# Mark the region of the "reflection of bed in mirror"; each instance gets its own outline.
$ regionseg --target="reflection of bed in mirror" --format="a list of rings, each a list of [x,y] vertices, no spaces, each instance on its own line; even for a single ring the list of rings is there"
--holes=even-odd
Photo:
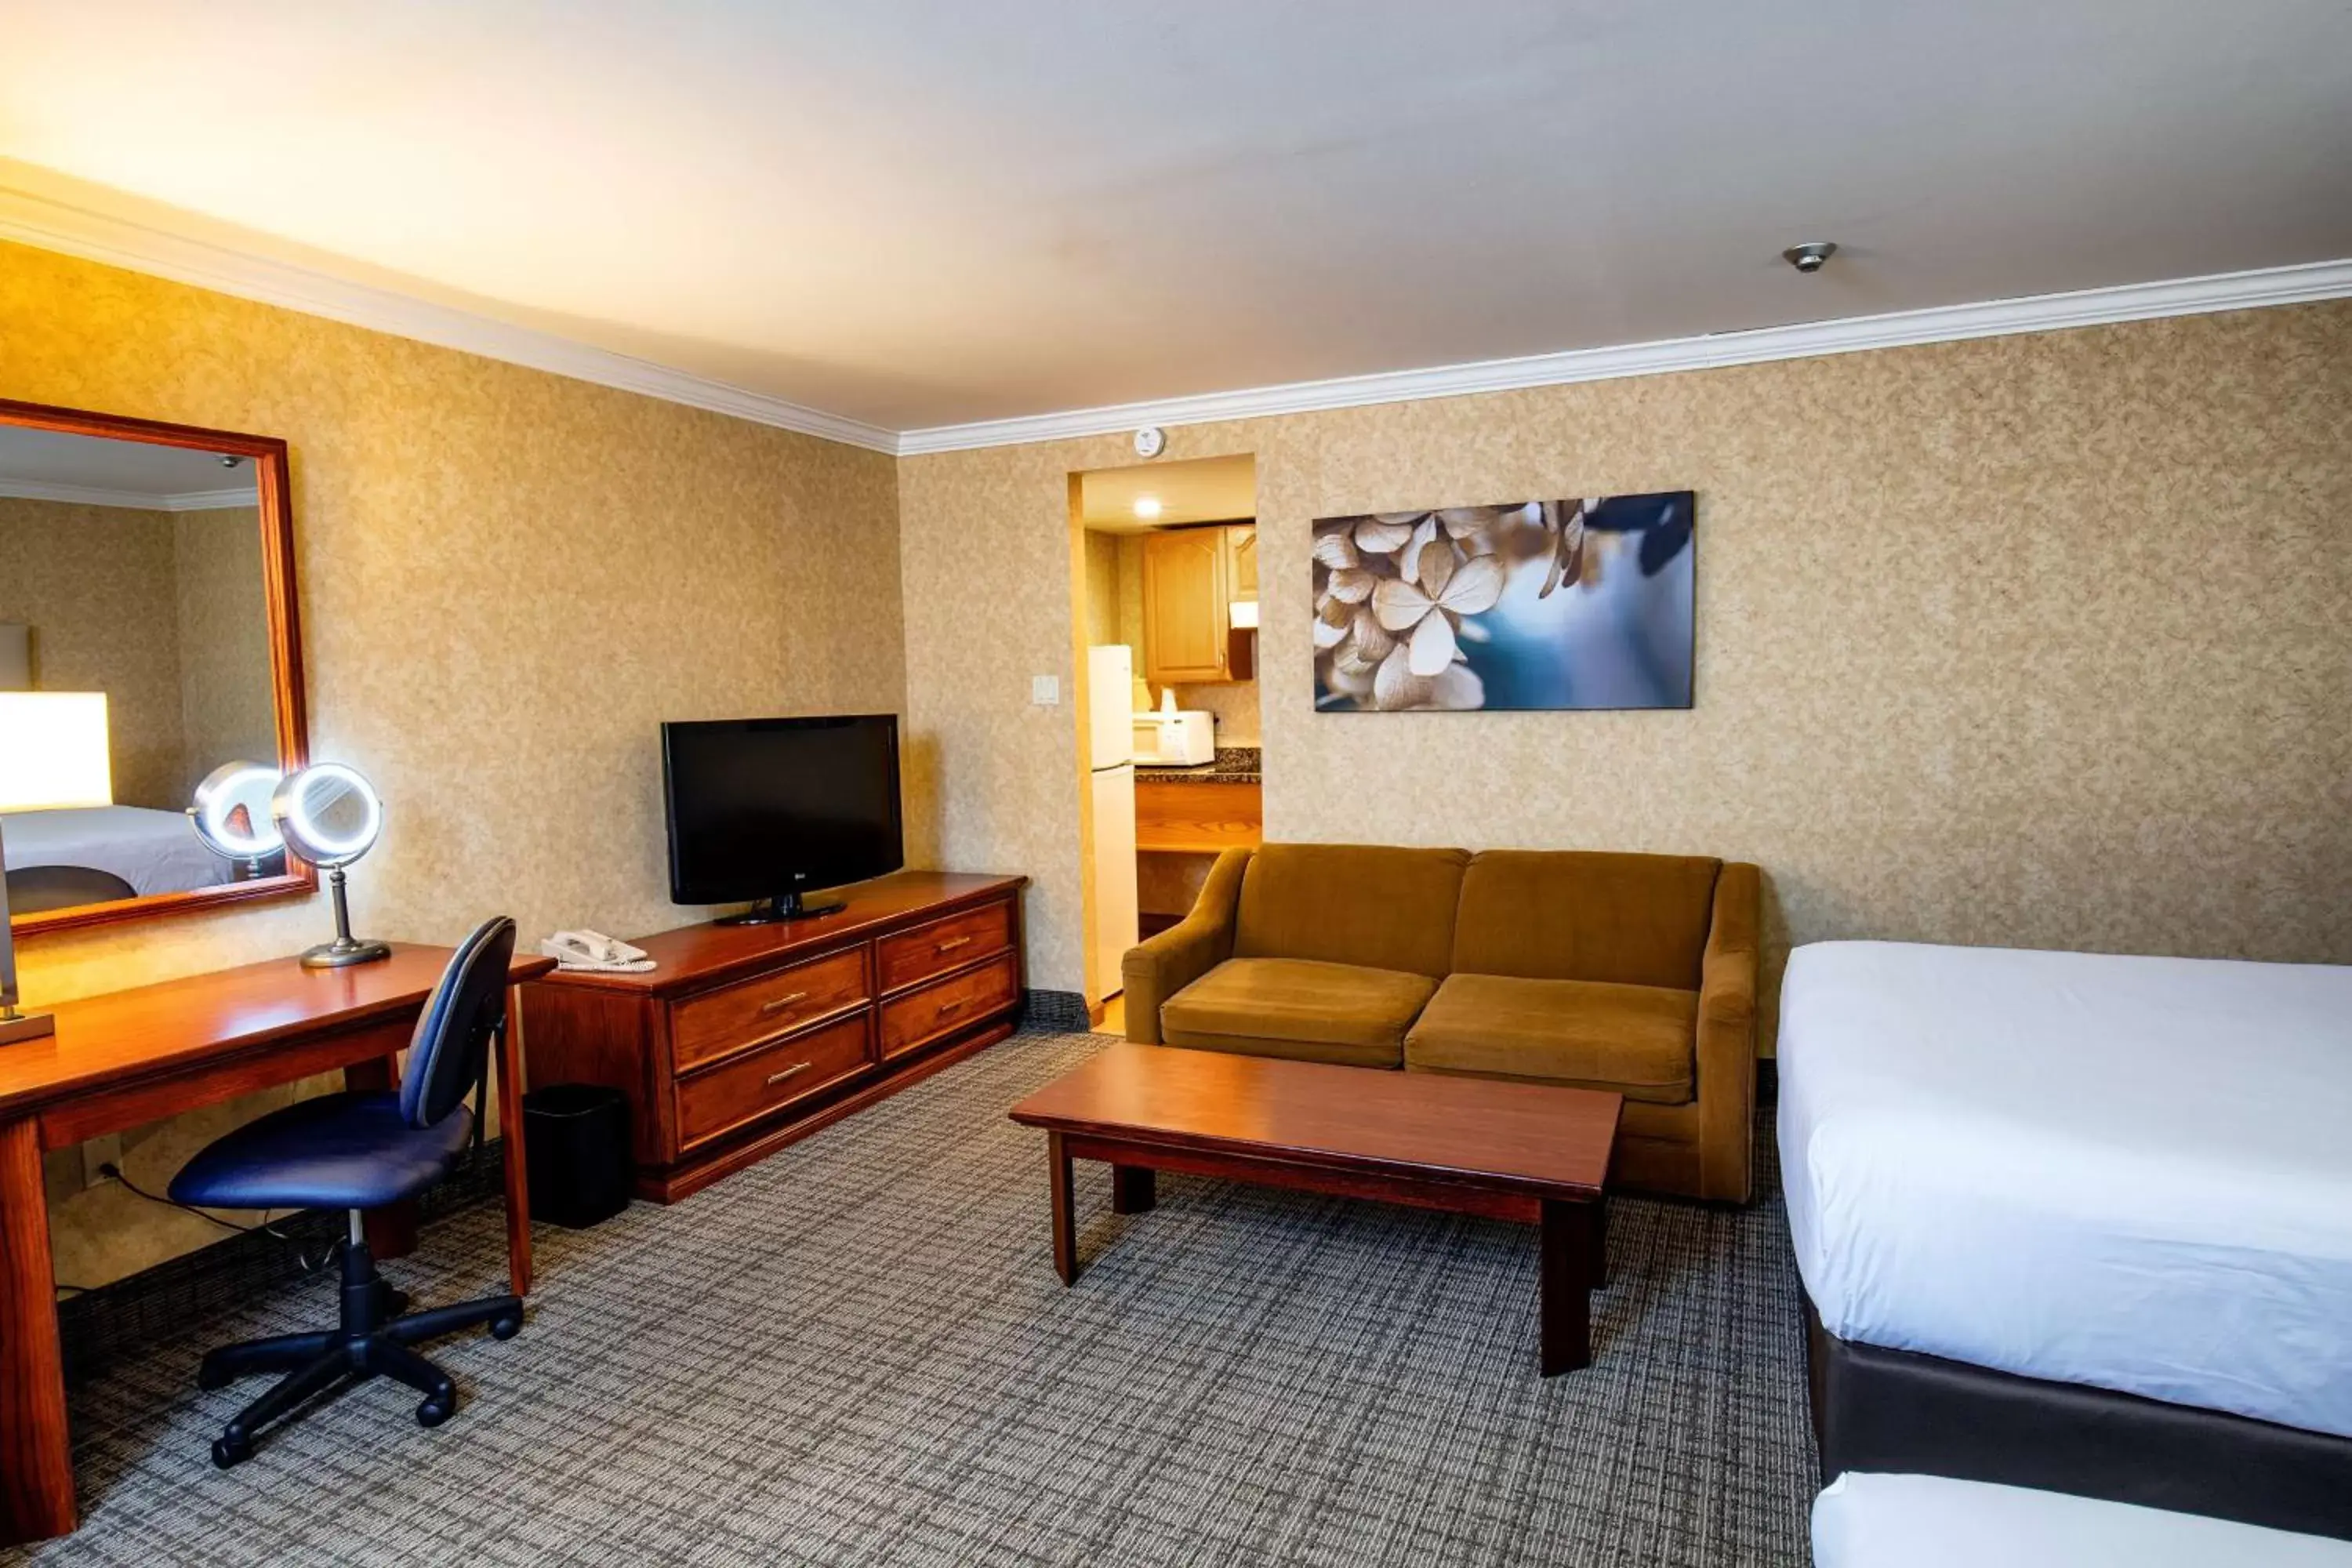
[[[16,913],[213,887],[243,879],[249,868],[216,856],[202,844],[184,813],[124,805],[12,813],[0,826],[5,834],[9,906]]]
[[[315,877],[278,852],[256,861],[217,853],[184,814],[201,783],[230,759],[248,759],[273,778],[304,761],[299,654],[284,443],[269,438],[0,401],[0,693],[83,694],[104,700],[99,784],[70,795],[24,799],[4,819],[6,908],[16,936],[312,889]],[[0,723],[0,745],[31,742]]]

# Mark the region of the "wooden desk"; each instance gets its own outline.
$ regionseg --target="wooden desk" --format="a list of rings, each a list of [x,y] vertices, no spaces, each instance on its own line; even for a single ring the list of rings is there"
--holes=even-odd
[[[454,952],[448,948],[397,944],[390,960],[338,970],[307,971],[289,958],[57,1005],[55,1037],[0,1047],[0,1546],[66,1534],[77,1522],[50,1241],[42,1173],[42,1152],[340,1068],[352,1088],[389,1089],[423,1005]],[[511,968],[510,1025],[498,1070],[512,1292],[526,1295],[530,1286],[530,1249],[522,1149],[520,984],[554,968],[549,958],[518,956]]]

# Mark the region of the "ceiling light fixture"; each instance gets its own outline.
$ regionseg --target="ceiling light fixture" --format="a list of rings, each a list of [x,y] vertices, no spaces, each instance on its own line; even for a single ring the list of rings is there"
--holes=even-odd
[[[1809,275],[1818,272],[1839,247],[1835,242],[1816,241],[1802,243],[1784,250],[1781,255],[1800,274]]]
[[[1161,514],[1162,507],[1158,498],[1151,496],[1140,496],[1133,503],[1134,515],[1140,520],[1155,520]]]

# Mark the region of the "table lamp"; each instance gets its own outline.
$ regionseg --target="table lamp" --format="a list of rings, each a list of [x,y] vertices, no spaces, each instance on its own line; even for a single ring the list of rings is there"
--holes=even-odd
[[[0,691],[0,812],[110,805],[112,802],[106,694],[99,692]],[[47,1015],[20,1013],[6,891],[5,837],[0,837],[0,1046],[51,1035],[54,1024]]]

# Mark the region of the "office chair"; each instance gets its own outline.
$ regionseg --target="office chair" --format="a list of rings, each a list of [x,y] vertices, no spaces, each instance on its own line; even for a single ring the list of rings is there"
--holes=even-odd
[[[226,1208],[344,1208],[350,1223],[342,1257],[340,1322],[335,1330],[280,1336],[216,1348],[203,1357],[198,1385],[212,1391],[251,1373],[285,1371],[289,1374],[229,1422],[211,1450],[223,1469],[249,1458],[258,1429],[340,1383],[389,1375],[425,1394],[415,1414],[420,1426],[436,1427],[455,1411],[456,1393],[449,1377],[411,1346],[486,1321],[499,1340],[510,1339],[521,1327],[523,1302],[511,1294],[404,1315],[407,1300],[380,1278],[362,1235],[362,1213],[417,1196],[449,1172],[477,1128],[465,1098],[486,1090],[489,1042],[503,1034],[515,922],[499,916],[478,927],[457,951],[419,1018],[398,1092],[345,1092],[306,1100],[262,1117],[211,1143],[171,1184],[170,1195],[178,1204]]]

